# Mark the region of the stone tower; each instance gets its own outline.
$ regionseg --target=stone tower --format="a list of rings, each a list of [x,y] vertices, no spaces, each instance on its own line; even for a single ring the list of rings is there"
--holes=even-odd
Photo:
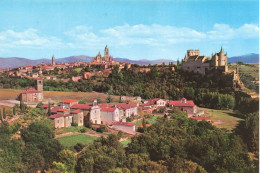
[[[55,58],[53,54],[52,59],[52,65],[55,65]]]
[[[107,44],[104,51],[104,57],[105,61],[109,61],[109,50],[107,46]]]
[[[37,78],[36,81],[36,87],[37,91],[43,91],[43,80],[41,78]]]
[[[224,54],[224,51],[222,47],[221,48],[221,49],[219,53],[218,66],[226,66],[227,64],[227,54]]]

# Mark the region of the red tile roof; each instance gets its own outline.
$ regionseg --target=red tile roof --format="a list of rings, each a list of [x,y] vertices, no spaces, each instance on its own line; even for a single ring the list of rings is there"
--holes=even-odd
[[[189,117],[191,118],[198,121],[206,120],[210,120],[210,117],[208,116],[203,116],[199,117]]]
[[[56,111],[61,112],[69,111],[69,109],[59,109]]]
[[[112,112],[114,112],[116,108],[116,107],[111,108],[107,107],[103,107],[102,109],[101,107],[101,111]]]
[[[136,107],[136,105],[132,104],[120,103],[118,104],[117,105],[118,108],[128,109]]]
[[[100,108],[104,108],[107,107],[105,108],[110,108],[114,106],[115,105],[107,104],[99,104]]]
[[[43,104],[43,105],[39,107],[43,108],[48,108],[49,106],[49,104]],[[50,107],[55,107],[52,105],[50,105]]]
[[[184,98],[180,99],[182,100],[176,101],[170,101],[170,105],[177,107],[191,107],[195,106],[194,102],[191,100],[187,100]]]
[[[112,123],[114,124],[112,125],[117,125],[130,126],[134,126],[136,125],[130,122],[120,122],[116,121]]]
[[[26,90],[20,93],[22,93],[22,94],[35,93],[43,93],[40,91],[38,91],[33,88],[30,88]]]
[[[63,108],[59,106],[54,106],[51,110],[52,113],[57,113],[58,110]]]
[[[75,114],[80,113],[84,111],[78,109],[76,110],[69,112]]]
[[[67,117],[72,115],[68,114],[64,114],[66,115],[60,113],[59,114],[55,114],[48,117],[48,118],[53,119],[63,117]]]
[[[74,109],[89,109],[92,107],[87,104],[75,104],[73,105],[69,108]]]
[[[68,99],[61,102],[64,103],[73,103],[78,102],[78,101],[70,99]]]

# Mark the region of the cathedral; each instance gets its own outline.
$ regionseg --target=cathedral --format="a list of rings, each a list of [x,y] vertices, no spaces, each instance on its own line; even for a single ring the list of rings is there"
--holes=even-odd
[[[198,50],[187,50],[187,54],[185,56],[184,60],[182,61],[181,68],[183,71],[187,71],[197,73],[204,75],[209,71],[214,69],[219,71],[226,72],[228,71],[227,60],[227,53],[224,53],[224,51],[222,47],[219,53],[215,53],[211,58],[209,58],[205,56],[200,56],[200,51]]]
[[[109,54],[109,50],[107,46],[106,45],[104,52],[104,57],[102,57],[100,51],[96,57],[93,57],[92,62],[105,63],[110,63],[114,62],[114,60]]]

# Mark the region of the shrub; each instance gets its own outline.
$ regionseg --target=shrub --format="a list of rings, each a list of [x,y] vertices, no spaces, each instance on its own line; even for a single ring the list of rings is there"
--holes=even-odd
[[[94,124],[90,121],[87,121],[85,125],[85,127],[90,128],[92,128],[92,124]]]
[[[80,129],[81,134],[82,133],[86,133],[87,131],[88,130],[84,127],[85,128]]]
[[[102,133],[107,131],[105,126],[103,125],[99,127],[99,129],[98,127],[96,131]]]
[[[79,125],[75,122],[73,122],[72,121],[71,126],[77,126]]]
[[[74,147],[74,149],[78,152],[79,152],[86,146],[80,143],[77,143]]]
[[[127,117],[126,120],[126,122],[132,122],[134,120],[130,117]]]

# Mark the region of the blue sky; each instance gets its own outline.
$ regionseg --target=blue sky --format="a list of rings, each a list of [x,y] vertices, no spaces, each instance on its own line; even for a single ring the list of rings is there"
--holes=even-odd
[[[0,57],[24,57],[33,59],[46,58],[50,58],[54,54],[56,58],[66,57],[74,55],[84,55],[95,56],[100,50],[103,55],[104,46],[108,45],[111,56],[118,57],[136,59],[161,59],[163,58],[177,60],[175,59],[184,57],[187,49],[200,49],[201,54],[209,56],[213,53],[219,51],[222,45],[229,56],[233,56],[259,52],[259,4],[258,0],[241,0],[237,1],[233,0],[161,0],[98,0],[100,1],[76,0],[0,0]]]

